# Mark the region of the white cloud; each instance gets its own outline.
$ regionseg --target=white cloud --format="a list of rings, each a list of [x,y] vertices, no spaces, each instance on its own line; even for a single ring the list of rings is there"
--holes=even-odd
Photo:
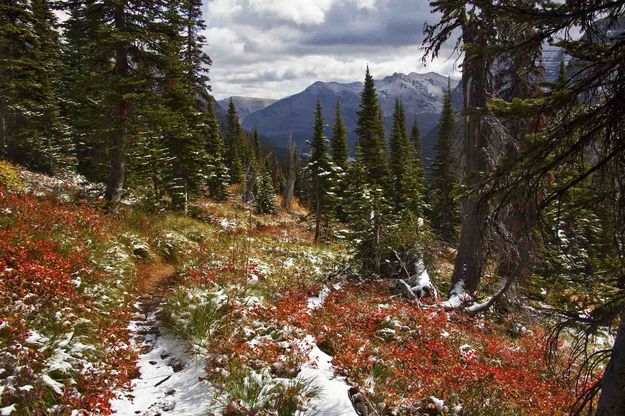
[[[428,0],[206,0],[207,51],[213,60],[211,79],[214,94],[219,98],[237,95],[279,98],[299,92],[317,80],[347,82],[362,80],[367,63],[377,79],[397,72],[421,72],[434,71],[446,75],[458,76],[458,72],[454,59],[438,59],[424,67],[422,63],[420,45],[424,20],[436,19],[429,12]]]
[[[334,1],[328,0],[249,0],[249,7],[254,11],[261,14],[281,20],[292,22],[298,25],[312,25],[324,23],[326,13]]]

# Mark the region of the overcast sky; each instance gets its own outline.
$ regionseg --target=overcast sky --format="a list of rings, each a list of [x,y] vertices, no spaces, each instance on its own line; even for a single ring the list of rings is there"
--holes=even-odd
[[[213,60],[211,79],[214,95],[219,99],[235,95],[274,98],[280,98],[299,92],[316,80],[347,82],[362,80],[367,63],[374,77],[379,78],[397,72],[424,72],[433,71],[452,76],[457,72],[457,63],[443,51],[443,58],[429,63],[427,67],[422,66],[420,49],[424,22],[433,22],[437,18],[429,12],[428,0],[204,0],[206,24],[207,51]]]

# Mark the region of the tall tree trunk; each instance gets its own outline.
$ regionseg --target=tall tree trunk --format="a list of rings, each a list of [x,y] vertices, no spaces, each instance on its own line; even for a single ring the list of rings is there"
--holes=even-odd
[[[316,178],[316,196],[315,219],[315,228],[314,243],[318,243],[320,238],[321,230],[321,199],[319,182],[319,178]]]
[[[614,345],[612,349],[612,354],[604,373],[602,383],[602,390],[596,414],[596,416],[620,416],[625,415],[625,308],[621,314],[619,326]]]
[[[114,122],[116,126],[111,141],[111,161],[108,178],[106,183],[105,198],[111,202],[119,202],[122,194],[126,170],[126,143],[127,127],[129,119],[130,105],[127,100],[122,96],[129,91],[116,91],[117,101]],[[114,71],[119,80],[129,76],[130,70],[128,48],[118,39],[119,43],[115,49],[115,64]],[[116,30],[122,32],[126,30],[125,11],[125,3],[121,2],[117,7],[114,14],[114,26]]]
[[[126,166],[126,153],[125,149],[126,145],[125,133],[125,127],[122,125],[117,128],[112,139],[112,148],[111,161],[109,169],[109,173],[106,185],[105,196],[106,200],[113,202],[120,202],[123,190],[123,186],[125,178]],[[122,102],[119,107],[123,106]]]
[[[487,170],[488,165],[485,151],[487,144],[482,123],[483,116],[475,110],[484,108],[487,101],[487,92],[489,88],[489,67],[486,59],[482,54],[486,47],[484,38],[480,36],[480,29],[475,22],[470,22],[463,27],[463,40],[465,45],[471,45],[465,52],[462,80],[464,99],[464,148],[465,166],[464,179],[465,185],[469,188],[476,186],[479,180],[476,175]],[[452,284],[449,296],[475,292],[479,285],[482,273],[484,252],[484,233],[487,216],[487,208],[479,203],[476,196],[465,197],[462,203],[462,210],[463,216],[460,240],[452,278]]]
[[[290,210],[292,206],[292,201],[294,192],[294,188],[296,179],[296,168],[295,164],[296,150],[291,137],[289,137],[288,150],[288,165],[287,178],[286,185],[284,191],[282,205],[284,209]]]

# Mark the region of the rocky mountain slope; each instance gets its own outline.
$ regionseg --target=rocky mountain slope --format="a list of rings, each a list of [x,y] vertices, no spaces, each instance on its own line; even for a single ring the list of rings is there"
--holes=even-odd
[[[337,100],[341,103],[343,116],[348,132],[348,140],[352,149],[356,141],[355,131],[362,82],[344,83],[318,81],[299,93],[280,100],[259,111],[254,112],[243,119],[243,127],[248,130],[256,128],[278,146],[285,146],[290,133],[301,150],[306,151],[306,142],[312,135],[313,111],[316,100],[320,100],[324,110],[324,116],[327,124],[326,135],[331,136],[331,127],[335,119],[335,108]],[[385,115],[385,126],[389,135],[392,124],[392,114],[396,98],[403,100],[410,126],[416,116],[424,139],[424,152],[426,157],[432,157],[433,134],[429,134],[436,126],[441,108],[443,93],[449,80],[443,76],[432,72],[425,74],[405,74],[397,73],[376,81],[377,92]],[[457,81],[450,80],[452,88],[457,87]]]

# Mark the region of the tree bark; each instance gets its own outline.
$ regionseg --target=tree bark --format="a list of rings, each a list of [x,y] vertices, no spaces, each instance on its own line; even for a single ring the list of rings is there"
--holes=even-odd
[[[612,355],[605,370],[602,381],[602,390],[596,414],[596,416],[620,416],[625,415],[625,308],[621,314],[619,326],[614,345],[612,349]]]
[[[465,52],[462,80],[464,99],[464,155],[465,159],[464,176],[465,185],[470,189],[478,184],[476,175],[487,170],[488,164],[485,151],[487,143],[482,126],[482,115],[475,110],[483,108],[486,104],[487,99],[489,68],[486,59],[482,54],[486,46],[485,40],[479,36],[480,28],[473,22],[463,24],[463,40],[465,45],[472,45]],[[487,216],[486,207],[479,203],[477,196],[468,196],[462,202],[463,217],[460,240],[452,278],[452,284],[449,296],[458,295],[465,293],[473,294],[480,284],[483,265],[484,249],[484,233]]]
[[[290,210],[292,206],[292,201],[293,197],[296,178],[295,153],[296,151],[292,141],[292,137],[290,137],[288,147],[288,165],[287,180],[284,192],[282,204],[283,208]]]
[[[111,140],[111,161],[108,178],[106,183],[105,198],[111,202],[119,202],[123,191],[126,169],[126,143],[127,127],[129,119],[130,105],[123,95],[128,91],[116,91],[117,98],[114,125],[116,125]],[[115,49],[115,64],[114,71],[115,75],[121,79],[129,76],[130,71],[128,47],[120,41]],[[117,7],[114,13],[114,26],[117,31],[124,31],[126,26],[124,4],[122,1]]]

